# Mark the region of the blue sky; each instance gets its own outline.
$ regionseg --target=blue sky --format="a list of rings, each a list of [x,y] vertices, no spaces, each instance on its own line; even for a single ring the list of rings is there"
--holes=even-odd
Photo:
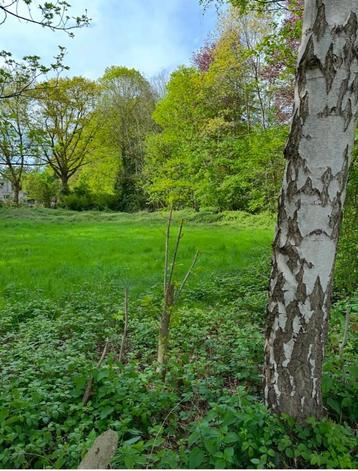
[[[87,8],[88,14],[93,20],[91,26],[77,31],[73,40],[60,32],[51,32],[38,26],[22,23],[10,18],[0,28],[0,48],[11,51],[18,58],[28,54],[40,55],[44,62],[50,62],[59,44],[67,47],[68,51],[66,62],[71,68],[70,75],[83,75],[96,80],[108,65],[122,65],[136,68],[149,77],[157,74],[164,70],[171,71],[181,64],[190,64],[192,52],[200,47],[215,28],[216,20],[216,8],[210,8],[204,11],[197,0],[71,0],[74,13],[79,13]]]

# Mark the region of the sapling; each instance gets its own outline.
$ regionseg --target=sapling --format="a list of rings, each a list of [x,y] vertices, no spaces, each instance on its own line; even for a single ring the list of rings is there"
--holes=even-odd
[[[172,221],[173,210],[171,208],[168,219],[166,231],[165,244],[164,277],[164,295],[163,308],[160,322],[157,360],[159,365],[157,369],[165,375],[165,367],[169,338],[171,317],[173,309],[179,298],[190,276],[198,258],[198,250],[194,256],[192,262],[181,283],[177,289],[176,287],[173,278],[178,252],[183,233],[183,228],[184,222],[182,219],[180,224],[173,253],[172,261],[170,263],[170,233]]]

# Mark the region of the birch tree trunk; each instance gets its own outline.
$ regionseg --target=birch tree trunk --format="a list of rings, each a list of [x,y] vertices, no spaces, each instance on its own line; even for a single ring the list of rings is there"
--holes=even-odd
[[[358,0],[305,0],[302,42],[298,62],[295,93],[295,108],[290,136],[285,151],[287,162],[279,204],[277,229],[273,247],[273,263],[270,284],[265,353],[265,400],[272,410],[279,413],[286,413],[302,421],[309,416],[321,417],[323,413],[321,389],[322,366],[327,332],[333,272],[348,173],[357,120],[358,98],[358,47],[357,32]]]

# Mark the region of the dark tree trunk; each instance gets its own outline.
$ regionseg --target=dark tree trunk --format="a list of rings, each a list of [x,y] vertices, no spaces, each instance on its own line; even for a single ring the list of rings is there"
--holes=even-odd
[[[69,186],[69,177],[66,175],[62,175],[61,178],[61,194],[63,195],[67,195],[70,193]]]
[[[273,264],[270,285],[265,353],[265,401],[273,411],[288,414],[302,421],[309,416],[321,417],[323,413],[321,388],[322,366],[327,332],[334,263],[357,119],[358,101],[358,52],[357,29],[358,1],[346,0],[305,0],[305,12],[303,26],[303,35],[298,64],[295,94],[295,109],[290,136],[285,152],[287,163],[279,204],[277,229],[273,247]]]
[[[15,205],[15,206],[19,206],[20,200],[20,194],[21,188],[19,184],[15,183],[12,185],[13,195],[13,201]]]

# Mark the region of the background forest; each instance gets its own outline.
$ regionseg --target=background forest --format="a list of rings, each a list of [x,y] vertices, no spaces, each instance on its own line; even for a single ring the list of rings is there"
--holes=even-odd
[[[120,438],[111,466],[120,468],[357,468],[357,439],[358,257],[358,147],[356,142],[349,181],[335,274],[331,321],[322,383],[325,417],[302,424],[289,417],[272,414],[262,402],[262,373],[265,313],[270,265],[270,246],[285,162],[284,155],[292,112],[295,67],[301,31],[303,1],[284,1],[285,9],[241,11],[242,0],[232,0],[227,8],[219,9],[217,27],[199,50],[193,52],[191,64],[149,78],[136,69],[110,64],[98,80],[68,76],[63,48],[50,67],[43,66],[35,55],[18,62],[3,52],[0,73],[0,183],[11,182],[11,197],[0,201],[1,239],[4,245],[0,260],[0,362],[2,375],[0,393],[0,468],[76,468],[98,435],[111,428]],[[182,295],[173,307],[165,374],[159,374],[157,357],[158,327],[163,311],[163,260],[165,265],[164,304],[166,308],[168,272],[173,279],[173,291]],[[165,245],[175,251],[171,272]],[[177,246],[173,232],[179,231]]]
[[[272,18],[257,14],[243,17],[233,8],[221,14],[217,29],[211,40],[192,56],[192,67],[182,66],[168,77],[164,74],[148,80],[135,70],[117,66],[109,67],[96,83],[83,77],[59,78],[37,83],[24,94],[2,102],[1,157],[1,173],[13,183],[15,204],[20,190],[25,190],[29,199],[38,204],[81,210],[90,209],[108,209],[126,211],[163,208],[173,204],[175,208],[212,208],[216,210],[243,210],[254,212],[275,208],[275,199],[280,185],[283,166],[282,151],[287,135],[287,126],[292,104],[293,68],[278,64],[277,51],[279,37],[271,34]],[[280,46],[284,55],[289,51],[289,42]],[[16,80],[21,80],[21,70],[15,70]]]

